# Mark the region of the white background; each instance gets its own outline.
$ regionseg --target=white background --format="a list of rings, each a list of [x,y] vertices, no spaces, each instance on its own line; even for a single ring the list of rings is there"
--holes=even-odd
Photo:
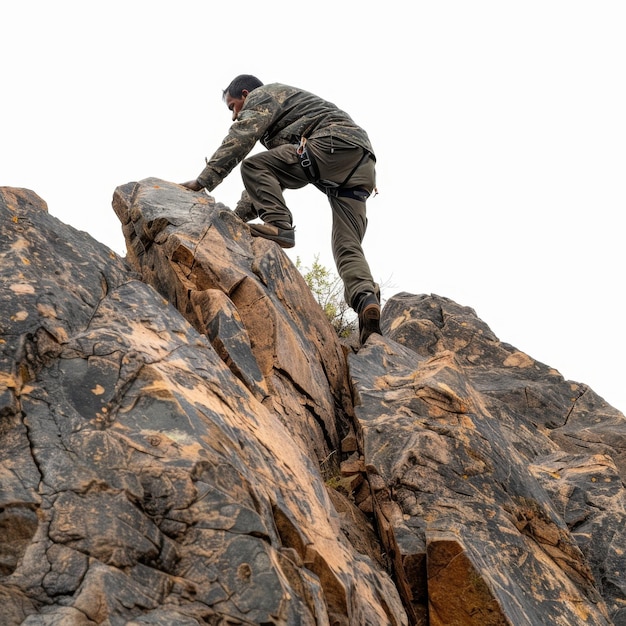
[[[222,90],[237,73],[253,73],[265,82],[285,82],[310,90],[342,107],[368,131],[378,157],[378,196],[368,202],[369,228],[364,245],[375,279],[384,285],[383,298],[401,291],[436,294],[473,308],[500,338],[575,381],[587,384],[616,408],[626,411],[623,222],[626,200],[626,2],[620,1],[393,1],[240,2],[111,0],[107,1],[2,1],[0,11],[0,185],[31,188],[48,203],[50,213],[124,255],[126,246],[110,201],[116,186],[153,176],[180,183],[195,178],[227,132],[231,117],[221,98]],[[312,187],[286,195],[295,217],[297,246],[287,254],[309,266],[315,257],[334,270],[329,242],[330,211],[323,195]],[[233,209],[241,191],[238,168],[211,195]]]

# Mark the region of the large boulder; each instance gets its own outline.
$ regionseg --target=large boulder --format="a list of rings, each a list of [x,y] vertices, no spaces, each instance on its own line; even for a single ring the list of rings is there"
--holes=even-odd
[[[383,325],[384,338],[374,338],[365,349],[350,357],[350,369],[358,400],[357,415],[358,431],[370,485],[377,485],[374,501],[365,505],[375,511],[390,553],[394,555],[399,588],[415,616],[430,624],[595,624],[626,623],[622,607],[626,582],[623,452],[626,423],[622,414],[608,405],[587,386],[564,380],[559,373],[497,339],[471,308],[461,306],[445,298],[399,293],[387,303]],[[570,420],[578,422],[578,430],[571,427]]]
[[[26,190],[2,189],[2,310],[0,440],[0,582],[2,625],[69,624],[407,624],[407,618],[389,574],[376,561],[350,544],[317,459],[338,444],[334,415],[343,412],[348,381],[342,379],[343,353],[321,316],[301,323],[319,327],[319,351],[335,350],[335,364],[324,374],[321,360],[296,328],[297,310],[278,319],[262,319],[295,303],[276,301],[270,291],[272,263],[258,272],[255,286],[240,285],[256,299],[242,316],[226,302],[222,314],[228,332],[219,350],[171,305],[109,249],[49,216],[42,201]],[[263,326],[252,346],[266,356],[257,360],[229,326],[249,317]],[[281,341],[294,347],[293,356],[285,347],[268,357],[271,325],[281,328]],[[216,219],[223,208],[205,211]],[[285,287],[293,292],[301,283]]]

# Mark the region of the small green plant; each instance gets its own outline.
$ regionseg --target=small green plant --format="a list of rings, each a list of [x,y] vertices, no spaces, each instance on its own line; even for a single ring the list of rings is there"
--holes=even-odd
[[[310,267],[304,267],[299,257],[296,260],[296,267],[300,272],[312,292],[314,297],[319,304],[340,338],[346,338],[356,331],[358,324],[358,318],[346,302],[343,295],[343,284],[340,278],[318,261],[320,255],[316,255],[314,260]]]
[[[325,483],[329,488],[333,489],[338,490],[341,485],[341,477],[339,475],[331,477],[325,481]]]

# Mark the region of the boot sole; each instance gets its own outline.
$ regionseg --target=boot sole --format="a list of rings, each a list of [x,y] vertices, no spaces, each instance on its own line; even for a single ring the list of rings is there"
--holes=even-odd
[[[256,231],[251,225],[251,232],[252,236],[262,238],[273,241],[279,244],[281,248],[293,248],[295,245],[295,240],[289,239],[284,238],[279,235],[273,235]]]

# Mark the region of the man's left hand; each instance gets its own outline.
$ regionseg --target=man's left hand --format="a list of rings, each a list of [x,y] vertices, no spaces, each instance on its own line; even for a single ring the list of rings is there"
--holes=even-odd
[[[197,180],[193,180],[183,183],[181,183],[182,186],[187,188],[193,191],[201,191],[203,188]]]

